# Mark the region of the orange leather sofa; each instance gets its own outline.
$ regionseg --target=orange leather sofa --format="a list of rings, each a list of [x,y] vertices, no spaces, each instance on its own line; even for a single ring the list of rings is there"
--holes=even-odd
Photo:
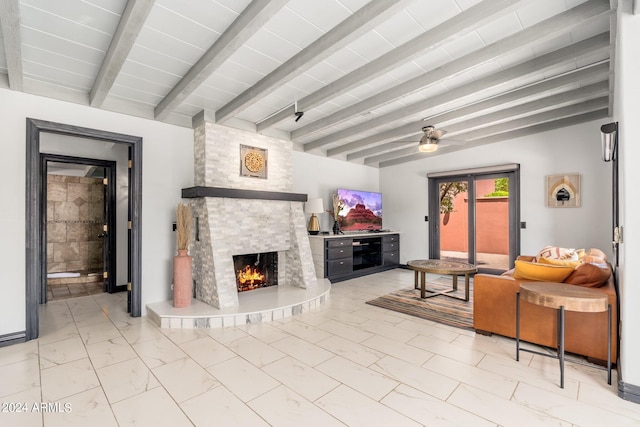
[[[476,274],[473,283],[474,311],[474,328],[477,333],[488,335],[493,333],[514,338],[516,330],[516,295],[522,282],[531,282],[531,280],[518,279],[505,275]],[[590,360],[597,363],[607,360],[607,313],[582,313],[565,311],[565,351],[585,356]],[[557,310],[536,305],[521,301],[520,336],[521,340],[557,349]],[[618,307],[614,276],[612,273],[605,284],[594,289],[607,295],[612,308],[611,330],[612,334],[612,363],[616,363],[618,338],[617,329]],[[531,261],[534,257],[520,256],[519,260]]]

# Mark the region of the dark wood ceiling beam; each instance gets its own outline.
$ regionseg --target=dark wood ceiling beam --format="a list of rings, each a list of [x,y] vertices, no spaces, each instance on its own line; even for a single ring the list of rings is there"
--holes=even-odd
[[[129,0],[126,5],[116,30],[89,95],[90,105],[94,107],[101,107],[113,85],[135,42],[156,0]]]
[[[4,0],[0,2],[0,25],[2,29],[2,34],[8,74],[9,88],[13,90],[22,91],[23,87],[22,52],[21,46],[19,4],[19,0]]]
[[[297,102],[299,111],[306,111],[330,99],[340,95],[355,87],[360,86],[416,58],[430,50],[437,49],[453,39],[466,34],[510,12],[519,4],[522,0],[485,0],[437,26],[426,31],[418,36],[342,77],[324,86],[320,89],[304,97]],[[270,116],[257,124],[257,130],[261,131],[293,116],[294,112],[292,106]]]
[[[567,32],[579,25],[588,23],[600,16],[611,14],[607,2],[600,0],[590,0],[571,9],[525,29],[517,33],[441,66],[431,71],[388,89],[327,116],[293,132],[291,136],[294,140],[299,137],[337,124],[349,119],[355,117],[430,86],[445,79],[452,77],[495,59],[506,54]],[[334,142],[342,138],[343,132],[337,132],[304,145],[306,151],[309,144],[314,148]],[[477,90],[483,90],[482,86],[478,85]],[[381,126],[385,121],[378,121]]]
[[[373,29],[394,14],[399,12],[409,0],[373,0],[351,15],[290,59],[225,105],[216,112],[216,122],[223,123],[239,112],[249,107],[293,78],[301,74],[366,33]]]

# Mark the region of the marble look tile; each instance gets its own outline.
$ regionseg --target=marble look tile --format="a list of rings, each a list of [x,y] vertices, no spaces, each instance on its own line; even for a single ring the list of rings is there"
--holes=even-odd
[[[317,311],[307,312],[296,316],[296,320],[307,324],[313,326],[318,326],[323,323],[327,321],[327,318],[323,316]]]
[[[566,397],[577,398],[578,394],[578,390],[583,388],[579,382],[573,379],[565,378],[565,388],[559,388],[559,368],[557,365],[555,372],[543,372],[527,365],[525,361],[516,362],[515,358],[499,357],[489,354],[478,364],[478,368],[522,382],[545,390],[549,392],[558,394]]]
[[[0,347],[0,366],[4,366],[23,361],[38,358],[38,341],[36,340],[26,342],[2,347]]]
[[[178,345],[186,343],[208,335],[208,331],[205,329],[189,329],[174,328],[170,329],[161,329],[161,332],[172,341]]]
[[[121,337],[120,331],[110,322],[108,323],[103,323],[85,327],[78,328],[78,332],[79,332],[82,339],[85,344],[91,344],[115,338]]]
[[[297,360],[290,357],[286,357],[262,368],[262,370],[280,382],[307,399],[312,401],[338,386],[340,384],[328,376],[309,366]]]
[[[470,349],[466,347],[458,346],[452,344],[433,337],[426,337],[422,335],[419,335],[406,343],[410,345],[439,355],[471,365],[477,365],[484,356],[484,353]]]
[[[87,344],[86,347],[90,359],[95,369],[99,369],[107,366],[137,357],[137,355],[131,347],[121,335],[119,337],[91,344]]]
[[[419,424],[407,417],[374,400],[367,397],[362,394],[343,385],[337,388],[316,401],[316,405],[346,424],[350,426],[371,426],[375,425],[400,427],[401,426],[419,426]]]
[[[185,358],[161,366],[152,370],[155,376],[175,400],[179,403],[219,386],[221,384],[216,380],[204,369],[191,359]]]
[[[278,386],[278,382],[250,363],[240,357],[236,357],[212,366],[207,369],[214,377],[233,393],[245,402],[246,402]]]
[[[370,367],[375,370],[384,375],[424,392],[441,399],[445,400],[460,383],[443,374],[436,373],[402,360],[388,356],[381,359]]]
[[[47,427],[84,427],[88,426],[95,427],[117,427],[118,425],[112,411],[102,390],[99,386],[86,391],[68,397],[64,399],[64,404],[70,405],[71,411],[62,413],[44,413],[44,422]]]
[[[320,427],[345,426],[335,418],[308,401],[298,394],[284,386],[280,386],[275,389],[266,393],[259,397],[251,401],[248,405],[271,425],[287,427],[287,426],[296,427],[300,426],[311,427]]]
[[[134,358],[129,360],[107,366],[96,371],[109,402],[114,403],[131,397],[159,386],[160,384],[152,373],[142,361],[138,358]]]
[[[510,398],[517,385],[517,381],[510,378],[453,360],[445,358],[439,355],[436,355],[424,364],[423,367],[438,373],[446,373],[448,377],[452,378],[463,383],[471,385],[497,395],[506,399]]]
[[[42,394],[43,401],[49,401],[54,402],[75,394],[100,386],[97,376],[88,358],[84,358],[61,365],[46,369],[41,370]]]
[[[529,426],[533,427],[544,426],[557,426],[570,427],[571,423],[563,421],[532,409],[527,408],[511,400],[501,398],[491,393],[481,390],[469,385],[461,384],[451,395],[447,400],[447,402],[458,407],[501,426],[508,427],[512,426],[514,427]]]
[[[437,398],[405,385],[400,385],[392,391],[379,402],[414,420],[423,425],[432,426],[453,426],[496,427],[495,423],[486,420]]]
[[[410,316],[373,306],[366,305],[365,307],[355,311],[350,314],[360,317],[364,317],[370,320],[374,320],[387,323],[391,325],[395,325],[411,317]]]
[[[120,427],[133,426],[131,427],[146,426],[192,427],[193,425],[177,404],[162,387],[158,387],[128,399],[124,400],[112,405],[113,411]]]
[[[220,386],[181,403],[180,406],[194,424],[200,427],[234,426],[241,427],[268,427],[269,425],[249,407],[223,386]]]
[[[391,391],[399,384],[398,381],[392,379],[373,370],[336,355],[335,357],[317,366],[317,370],[375,400],[379,400]]]
[[[421,319],[420,322],[413,320],[405,320],[395,325],[399,328],[417,333],[418,334],[437,338],[443,341],[452,342],[460,336],[460,333],[446,329],[437,327],[437,323]]]
[[[122,336],[126,339],[129,344],[137,344],[163,337],[163,335],[158,327],[145,319],[139,318],[132,319],[123,323],[116,323],[116,327],[120,330]]]
[[[39,349],[40,357],[40,365],[42,369],[44,369],[60,365],[87,357],[87,352],[80,336],[73,336],[73,337],[60,341],[53,342],[48,344],[40,345]]]
[[[292,357],[297,359],[310,366],[314,366],[335,356],[332,352],[327,351],[316,345],[303,340],[294,336],[286,336],[288,337],[272,343],[271,346],[287,354]]]
[[[227,344],[227,347],[234,352],[258,367],[262,367],[274,361],[285,357],[284,353],[269,345],[251,336],[247,336],[247,337],[236,340]]]
[[[415,347],[410,345],[401,343],[392,339],[380,335],[376,335],[360,343],[363,344],[362,345],[383,353],[411,363],[419,366],[433,356],[433,353]]]
[[[413,338],[417,336],[417,333],[401,329],[383,320],[369,320],[359,325],[360,328],[371,333],[385,337],[400,343],[405,343]]]
[[[217,341],[223,344],[248,336],[247,332],[235,327],[221,327],[219,328],[214,328],[207,330],[208,334]]]
[[[372,337],[374,335],[373,333],[364,331],[358,327],[353,326],[349,325],[333,320],[329,320],[316,326],[319,328],[335,335],[340,336],[353,342],[361,342],[368,338]]]
[[[306,340],[310,342],[315,343],[321,340],[328,338],[331,334],[316,327],[294,320],[293,321],[280,325],[279,328],[284,331],[299,338]]]
[[[581,402],[594,406],[615,411],[617,413],[636,420],[640,426],[640,405],[636,403],[619,398],[617,394],[618,392],[617,382],[612,379],[612,386],[605,383],[599,385],[585,384],[581,384],[578,399]]]
[[[258,324],[248,324],[238,328],[243,330],[252,336],[264,342],[269,344],[287,337],[290,335],[282,331],[276,327],[269,324],[263,323]],[[303,314],[307,315],[308,313]]]
[[[35,388],[39,388],[41,384],[40,379],[40,372],[38,359],[32,358],[26,360],[2,366],[0,366],[0,377],[3,381],[0,381],[0,397],[2,397],[29,390]]]
[[[152,340],[134,344],[133,347],[136,352],[150,369],[186,357],[186,354],[177,346],[167,338],[163,336]]]
[[[629,426],[638,425],[638,420],[623,415],[617,414],[609,410],[581,402],[577,402],[573,399],[552,395],[538,388],[520,383],[517,388],[511,400],[521,405],[568,422],[574,425],[586,426],[587,425],[599,426],[603,425],[620,426]]]
[[[206,336],[180,345],[183,351],[197,363],[202,367],[207,368],[213,365],[235,357],[237,357],[237,355],[226,347],[209,336]]]
[[[7,396],[1,396],[0,402],[5,403],[9,403],[26,404],[26,411],[7,411],[0,412],[0,425],[14,427],[43,427],[43,421],[42,413],[32,411],[32,405],[39,404],[42,400],[40,387],[35,387]],[[5,382],[5,377],[0,373],[0,378]],[[4,388],[1,384],[0,391]]]
[[[354,343],[341,337],[333,336],[317,343],[318,346],[330,351],[340,356],[364,366],[369,366],[385,356],[385,353],[375,350],[358,343]]]
[[[48,326],[40,328],[40,334],[38,339],[40,346],[51,343],[64,340],[75,337],[79,335],[76,325],[72,318],[68,320],[59,320],[54,323],[47,324]],[[42,324],[46,322],[41,318],[40,323]]]
[[[327,318],[343,323],[352,325],[356,325],[365,322],[370,318],[356,315],[351,312],[344,310],[333,308],[328,308],[319,313],[321,316]]]

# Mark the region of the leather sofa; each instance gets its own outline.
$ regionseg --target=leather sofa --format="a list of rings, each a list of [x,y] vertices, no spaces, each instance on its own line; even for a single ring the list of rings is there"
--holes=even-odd
[[[476,274],[473,283],[474,311],[474,328],[477,333],[488,335],[493,333],[514,338],[516,330],[516,295],[522,282],[532,282],[528,279],[517,279],[507,275]],[[584,313],[565,311],[565,352],[585,356],[594,363],[607,363],[607,312]],[[520,310],[520,340],[552,348],[557,348],[557,310],[536,305],[521,301]],[[605,284],[594,289],[607,295],[612,308],[612,321],[611,325],[612,339],[612,363],[616,363],[618,337],[617,330],[618,306],[614,275],[610,274]],[[518,257],[519,260],[531,261],[534,257]]]

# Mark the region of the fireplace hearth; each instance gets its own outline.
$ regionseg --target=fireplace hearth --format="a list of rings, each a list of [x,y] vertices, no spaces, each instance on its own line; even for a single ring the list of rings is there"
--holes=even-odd
[[[277,285],[278,283],[278,256],[277,252],[269,252],[265,253],[260,253],[240,255],[233,256],[234,267],[236,278],[236,283],[238,292],[244,292],[256,289]]]

